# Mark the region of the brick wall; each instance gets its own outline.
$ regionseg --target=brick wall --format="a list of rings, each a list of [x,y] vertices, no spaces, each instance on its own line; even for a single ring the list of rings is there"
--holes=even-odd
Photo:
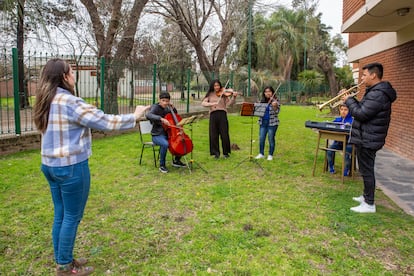
[[[349,48],[351,48],[366,40],[375,35],[379,33],[377,32],[366,32],[362,33],[349,33],[348,40],[348,44]]]
[[[414,40],[405,44],[371,56],[361,59],[359,65],[360,73],[364,64],[375,62],[379,62],[383,64],[384,68],[384,73],[383,80],[389,80],[397,93],[397,99],[392,106],[392,117],[390,127],[386,141],[385,147],[409,159],[414,160],[414,87],[412,83],[412,79],[414,70]]]
[[[13,97],[14,93],[13,86],[13,79],[11,79],[4,81],[0,81],[0,96],[3,97]],[[37,84],[36,82],[29,81],[27,89],[28,89],[29,96],[31,96],[35,95]]]
[[[27,150],[39,149],[40,147],[40,136],[37,132],[32,134],[26,134],[21,136],[3,137],[0,140],[0,155],[4,155]]]
[[[344,22],[347,20],[363,6],[365,5],[365,0],[343,0],[343,15],[342,22]],[[376,32],[366,32],[364,33],[350,33],[349,35],[348,42],[348,46],[351,48],[371,37],[378,33]]]
[[[343,0],[343,9],[342,22],[344,22],[350,18],[354,13],[364,5],[365,5],[365,0]]]
[[[3,137],[0,140],[0,155],[5,155],[19,152],[29,150],[39,150],[40,148],[41,137],[39,133],[27,133],[23,135],[19,136]],[[136,129],[121,131],[104,132],[100,131],[92,131],[93,139],[97,139],[121,134],[131,132],[137,132],[138,130],[136,127]],[[138,142],[138,136],[137,139]]]

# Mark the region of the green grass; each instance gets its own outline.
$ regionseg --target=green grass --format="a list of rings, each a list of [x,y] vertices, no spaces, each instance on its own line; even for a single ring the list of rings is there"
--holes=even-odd
[[[366,275],[412,275],[414,271],[412,255],[414,244],[414,219],[399,208],[378,189],[376,196],[377,214],[352,214],[349,208],[355,205],[351,198],[362,193],[362,179],[347,180],[341,185],[340,177],[322,173],[323,155],[319,156],[316,177],[311,176],[316,139],[316,134],[304,126],[305,120],[325,120],[314,107],[283,106],[280,116],[281,123],[277,133],[277,147],[274,161],[259,160],[262,170],[250,158],[250,133],[252,118],[229,114],[231,141],[239,146],[240,150],[234,151],[229,159],[215,160],[208,155],[208,119],[194,124],[193,135],[194,149],[193,154],[194,168],[191,174],[185,169],[170,168],[170,174],[161,174],[154,166],[150,150],[145,150],[143,166],[139,166],[137,158],[140,148],[138,134],[126,134],[94,141],[90,163],[92,178],[91,192],[83,220],[79,228],[75,250],[75,257],[87,256],[99,275]],[[51,231],[53,208],[47,183],[40,171],[40,151],[29,151],[0,157],[0,275],[52,275],[54,271]],[[258,127],[253,117],[253,156],[258,153]],[[198,165],[209,172],[204,173]]]

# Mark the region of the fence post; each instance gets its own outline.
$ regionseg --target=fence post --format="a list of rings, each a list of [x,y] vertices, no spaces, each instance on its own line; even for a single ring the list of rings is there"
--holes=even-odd
[[[18,73],[19,75],[18,68],[18,55],[17,48],[13,48],[12,50],[13,70],[13,82],[14,100],[14,104],[15,124],[15,131],[16,135],[20,135],[21,133],[20,109],[19,90],[19,84]]]
[[[156,82],[157,78],[156,77],[157,69],[157,65],[155,64],[153,64],[153,84],[152,99],[152,103],[155,104],[156,100]]]
[[[100,68],[100,90],[101,106],[101,110],[104,111],[104,92],[105,80],[104,82],[105,74],[105,58],[103,57],[101,57]]]
[[[186,112],[189,113],[190,99],[190,85],[191,77],[191,73],[190,69],[187,69],[187,101]]]

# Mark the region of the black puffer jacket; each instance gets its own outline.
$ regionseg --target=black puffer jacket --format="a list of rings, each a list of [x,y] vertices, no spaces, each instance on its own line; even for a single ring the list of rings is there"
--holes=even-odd
[[[378,83],[375,85],[368,88],[361,101],[358,101],[354,98],[348,98],[345,102],[349,109],[350,113],[354,119],[352,126],[350,143],[362,146],[366,148],[377,150],[381,149],[385,143],[391,117],[391,104],[397,99],[396,92],[389,82],[384,81]]]

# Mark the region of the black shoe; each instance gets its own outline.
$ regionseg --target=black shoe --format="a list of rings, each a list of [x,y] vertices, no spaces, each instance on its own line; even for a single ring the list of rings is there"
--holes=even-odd
[[[224,157],[225,158],[229,158],[231,156],[229,154],[225,154]]]
[[[168,169],[164,166],[160,166],[159,171],[163,173],[168,173]]]
[[[215,159],[219,159],[219,155],[215,155],[214,157]]]
[[[172,164],[173,167],[181,168],[183,167],[187,167],[186,165],[179,160],[174,160]]]

